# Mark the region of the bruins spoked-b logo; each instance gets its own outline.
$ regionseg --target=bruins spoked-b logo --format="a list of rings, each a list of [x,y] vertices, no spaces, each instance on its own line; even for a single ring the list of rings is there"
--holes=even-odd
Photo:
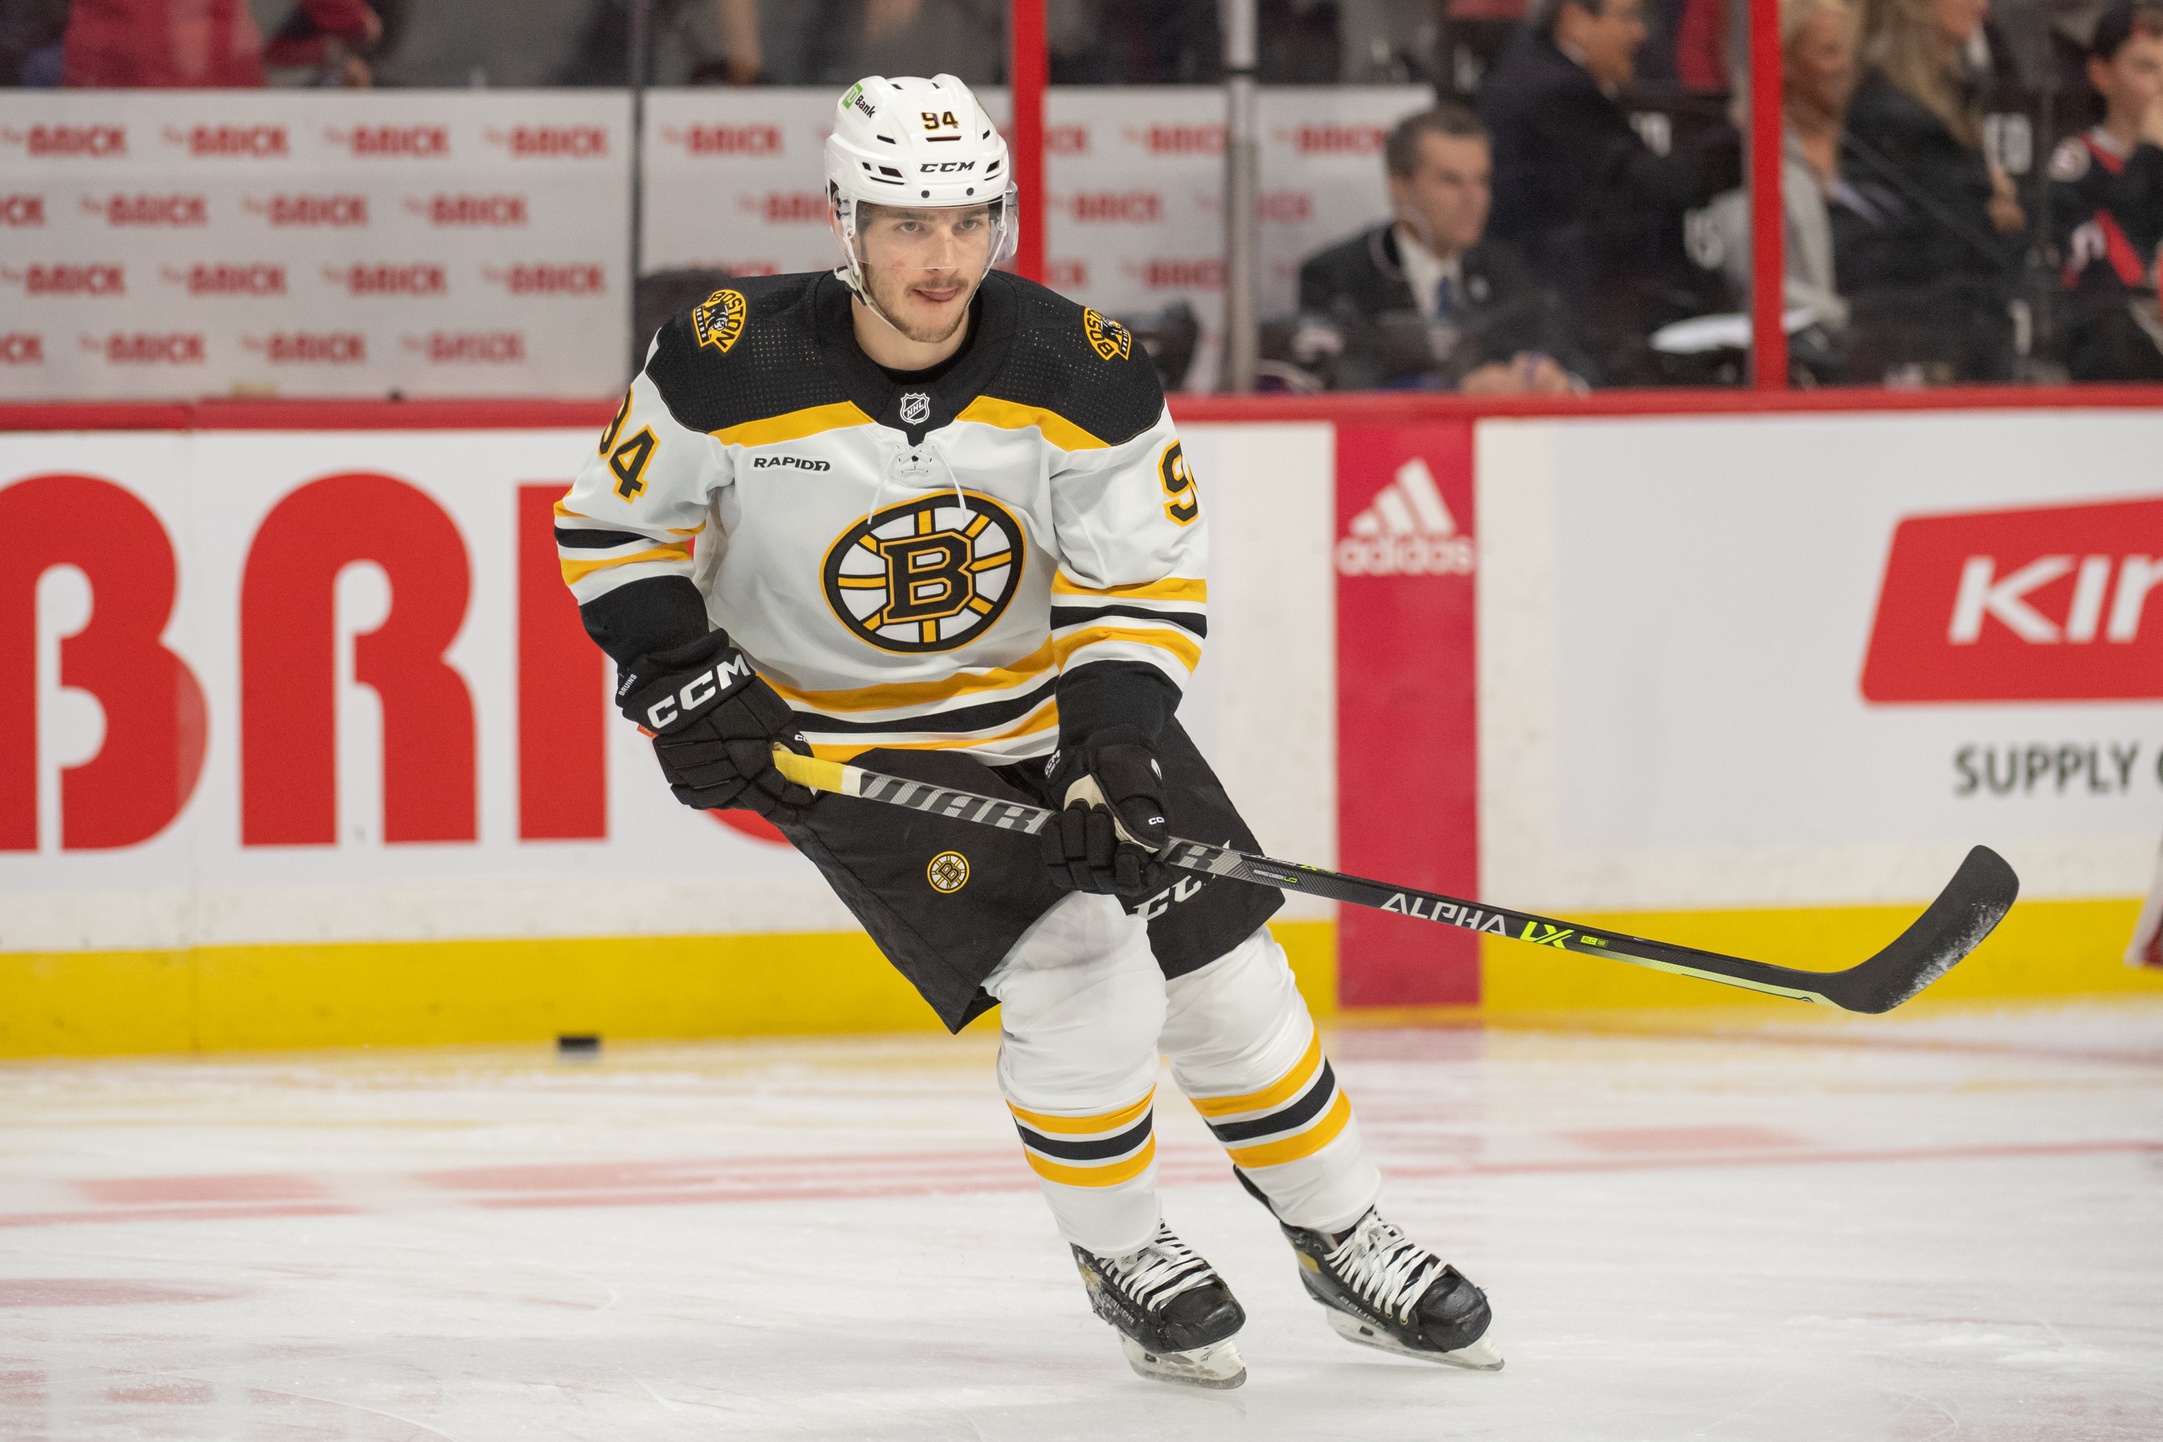
[[[985,495],[947,491],[881,509],[840,536],[828,550],[823,569],[823,590],[835,614],[857,637],[883,650],[912,653],[950,650],[962,645],[994,623],[1013,599],[1023,573],[1023,530],[1011,513]]]
[[[1132,339],[1131,334],[1124,325],[1103,315],[1094,309],[1085,309],[1083,316],[1085,335],[1090,345],[1102,360],[1127,359],[1131,356]]]
[[[692,310],[692,322],[698,346],[712,346],[725,354],[742,334],[748,304],[741,293],[731,289],[722,289],[714,292]]]
[[[951,894],[960,890],[968,881],[970,870],[967,858],[958,852],[949,850],[934,856],[927,866],[926,879],[933,889],[943,894]]]

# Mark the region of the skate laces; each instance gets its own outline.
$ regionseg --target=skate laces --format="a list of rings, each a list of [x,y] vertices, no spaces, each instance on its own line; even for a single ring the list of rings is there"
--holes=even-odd
[[[1370,1305],[1394,1313],[1400,1322],[1409,1324],[1413,1307],[1445,1265],[1438,1256],[1408,1239],[1399,1228],[1371,1209],[1325,1258],[1340,1280]]]
[[[1209,1263],[1168,1229],[1162,1222],[1156,1234],[1140,1248],[1117,1257],[1103,1259],[1118,1284],[1146,1311],[1159,1312],[1172,1300],[1187,1291],[1214,1281],[1217,1277]]]

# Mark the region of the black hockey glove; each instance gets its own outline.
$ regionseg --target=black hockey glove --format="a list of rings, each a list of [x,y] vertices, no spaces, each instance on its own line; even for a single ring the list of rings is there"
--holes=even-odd
[[[1167,869],[1159,856],[1170,843],[1164,782],[1152,746],[1143,732],[1132,727],[1114,727],[1092,734],[1055,756],[1050,781],[1055,795],[1064,797],[1064,807],[1039,835],[1045,861],[1054,882],[1063,889],[1135,898],[1161,890]]]
[[[685,805],[700,809],[749,809],[769,819],[793,815],[814,800],[812,791],[787,781],[773,765],[771,749],[776,741],[807,755],[810,749],[795,727],[791,708],[755,673],[748,658],[718,629],[695,642],[635,659],[620,674],[616,700],[625,715],[653,735],[655,755],[675,797]]]

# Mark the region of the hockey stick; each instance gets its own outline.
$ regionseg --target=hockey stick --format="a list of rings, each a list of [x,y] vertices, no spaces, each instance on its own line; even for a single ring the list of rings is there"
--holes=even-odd
[[[1592,933],[1575,924],[1176,838],[1163,859],[1184,870],[1274,887],[1496,935],[1862,1013],[1883,1013],[1912,998],[1966,956],[1985,939],[2014,903],[2020,883],[2009,865],[1986,846],[1974,846],[1944,889],[1919,918],[1877,954],[1846,970],[1823,972],[1794,969],[1618,933]],[[1035,835],[1055,813],[1045,809],[818,759],[775,747],[775,764],[788,779],[810,789],[898,806],[1001,829]]]

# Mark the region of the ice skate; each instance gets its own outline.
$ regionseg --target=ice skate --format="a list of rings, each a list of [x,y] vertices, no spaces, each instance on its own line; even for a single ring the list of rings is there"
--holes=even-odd
[[[1073,1252],[1095,1312],[1119,1331],[1125,1356],[1136,1373],[1148,1379],[1216,1389],[1238,1388],[1247,1376],[1233,1337],[1245,1323],[1245,1313],[1215,1269],[1161,1223],[1155,1235],[1140,1248],[1117,1257],[1101,1257],[1075,1245]]]
[[[1492,1317],[1484,1293],[1454,1268],[1410,1239],[1372,1207],[1350,1228],[1334,1235],[1278,1222],[1298,1257],[1301,1279],[1311,1297],[1325,1308],[1330,1326],[1349,1341],[1425,1361],[1478,1370],[1499,1370],[1504,1359],[1486,1335]],[[1267,1199],[1248,1177],[1234,1169],[1244,1187],[1267,1207]]]

